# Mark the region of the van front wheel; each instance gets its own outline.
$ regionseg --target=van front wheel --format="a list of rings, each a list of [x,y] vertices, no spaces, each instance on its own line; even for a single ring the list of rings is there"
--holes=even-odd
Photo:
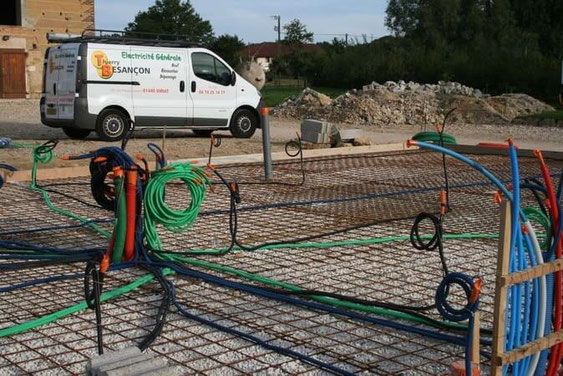
[[[127,130],[128,118],[122,111],[115,109],[106,109],[98,116],[96,128],[96,132],[101,139],[105,141],[119,141],[124,137]]]
[[[231,120],[230,130],[232,135],[236,138],[251,138],[257,129],[258,121],[256,114],[251,111],[247,109],[238,109],[234,114]]]

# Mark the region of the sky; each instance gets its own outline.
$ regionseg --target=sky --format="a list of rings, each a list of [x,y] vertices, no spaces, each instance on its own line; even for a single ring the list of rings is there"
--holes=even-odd
[[[362,39],[361,35],[367,35],[368,39],[376,38],[389,34],[384,25],[384,12],[387,4],[387,0],[220,0],[191,0],[192,5],[202,18],[211,22],[215,35],[228,34],[236,34],[247,43],[277,40],[277,32],[273,30],[276,22],[271,16],[280,15],[282,25],[295,18],[299,18],[307,27],[311,31],[315,33],[315,42],[331,40],[336,36],[323,34],[348,34]],[[95,0],[96,14],[96,28],[121,30],[134,19],[136,14],[154,4],[155,0]]]

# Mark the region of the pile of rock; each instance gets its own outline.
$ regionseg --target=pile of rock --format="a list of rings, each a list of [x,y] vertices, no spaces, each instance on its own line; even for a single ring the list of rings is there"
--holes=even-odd
[[[352,90],[334,99],[307,87],[298,97],[290,98],[272,110],[272,115],[285,118],[300,119],[310,118],[339,123],[362,124],[383,127],[399,125],[432,125],[442,122],[444,113],[451,108],[457,108],[451,118],[452,123],[469,124],[506,124],[515,119],[534,113],[553,110],[552,107],[536,99],[524,94],[505,94],[498,96],[485,95],[480,90],[468,87],[459,83],[441,81],[436,84],[421,84],[401,81],[397,82],[388,81],[384,84],[373,83],[364,86],[362,90]]]
[[[463,85],[458,82],[440,81],[436,84],[421,84],[411,81],[407,83],[401,79],[399,82],[388,81],[383,84],[381,84],[374,82],[368,85],[364,85],[362,90],[365,91],[386,89],[393,93],[401,93],[409,91],[412,92],[416,91],[433,92],[437,94],[454,95],[460,95],[478,98],[485,96],[480,90]]]
[[[285,100],[280,106],[284,107],[286,106],[297,105],[320,106],[322,107],[331,105],[333,101],[330,97],[322,93],[316,91],[309,88],[305,88],[299,96],[293,98],[291,97]]]

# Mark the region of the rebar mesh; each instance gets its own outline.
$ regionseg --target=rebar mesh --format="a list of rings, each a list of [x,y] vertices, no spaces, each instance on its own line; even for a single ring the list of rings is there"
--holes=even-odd
[[[374,225],[318,239],[324,242],[408,235],[415,216],[421,212],[437,213],[440,209],[439,190],[445,185],[440,155],[426,152],[402,152],[306,160],[304,166],[307,178],[304,185],[244,184],[259,181],[262,171],[259,165],[230,165],[220,169],[227,179],[241,182],[241,203],[239,215],[239,240],[246,245],[295,239],[377,221]],[[300,352],[355,373],[418,375],[434,375],[446,372],[452,362],[462,358],[464,348],[417,335],[262,298],[189,278],[170,276],[176,287],[178,299],[190,312],[228,327],[253,334],[268,342]],[[243,270],[300,287],[401,304],[432,305],[436,288],[443,276],[438,253],[415,250],[407,239],[388,243],[322,248],[284,248],[250,252],[236,251],[220,256],[192,256],[197,259]],[[185,318],[173,308],[163,332],[150,349],[181,366],[185,374],[324,374],[316,367],[279,354]],[[86,359],[96,354],[94,315],[92,311],[83,311],[26,333],[0,338],[0,374],[74,374],[82,372]],[[77,222],[48,210],[38,193],[27,190],[25,185],[11,183],[0,190],[0,239],[22,241],[45,246],[79,249],[106,247],[108,241],[87,227],[75,227]],[[495,190],[477,171],[448,158],[451,211],[444,220],[445,234],[494,234],[499,228],[498,206],[492,201]],[[161,296],[158,284],[153,282],[102,305],[105,347],[109,350],[130,346],[140,341],[153,327]],[[0,329],[8,327],[70,306],[83,300],[82,278],[76,278],[0,293]],[[483,328],[492,328],[493,299],[498,239],[493,238],[446,239],[444,243],[449,270],[482,277],[484,284],[481,307]],[[228,228],[229,195],[225,187],[218,185],[204,203],[199,219],[189,231],[178,234],[158,228],[165,249],[171,251],[228,247],[230,240]],[[0,288],[39,278],[63,274],[71,275],[83,273],[82,265],[3,272]],[[50,196],[54,205],[94,220],[107,231],[111,231],[111,213],[52,192]],[[87,178],[68,181],[41,181],[43,185],[94,205]],[[511,176],[507,156],[480,156],[473,157],[502,180],[508,182]],[[103,290],[125,285],[147,272],[138,268],[109,272]],[[288,183],[301,181],[300,164],[294,161],[275,164],[275,180]],[[170,183],[166,188],[167,202],[175,207],[187,207],[190,199],[184,186]],[[520,158],[522,177],[538,176],[539,168],[536,159]],[[246,283],[257,283],[221,273],[193,267],[198,270]],[[548,161],[553,173],[561,170],[562,162]],[[523,198],[526,205],[535,205],[534,197],[525,192]],[[429,315],[439,320],[437,312],[431,311]],[[455,294],[452,299],[464,300]]]

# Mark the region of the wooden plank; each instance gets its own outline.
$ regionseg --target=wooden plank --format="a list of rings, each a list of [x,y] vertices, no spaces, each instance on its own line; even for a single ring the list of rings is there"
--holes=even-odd
[[[527,343],[506,353],[495,355],[492,360],[497,364],[506,364],[513,363],[543,350],[550,348],[559,343],[563,342],[563,330],[559,330],[559,331],[540,338],[532,342]]]
[[[501,277],[501,282],[503,286],[507,286],[529,281],[534,279],[545,275],[554,273],[558,271],[563,271],[563,259],[558,259],[553,261],[539,265],[529,269],[514,273]]]
[[[471,354],[472,367],[478,366],[480,363],[480,312],[476,311],[474,315],[473,324],[474,324],[473,329],[472,335]]]
[[[39,169],[37,171],[37,180],[60,179],[64,179],[76,177],[83,177],[90,176],[89,165],[81,166],[59,168]],[[18,171],[14,172],[12,176],[7,180],[9,181],[22,182],[31,180],[31,170],[25,171]]]
[[[501,356],[504,354],[505,332],[505,317],[506,307],[507,287],[501,283],[503,277],[509,274],[509,265],[511,233],[511,223],[510,202],[504,199],[501,205],[501,215],[499,245],[499,249],[497,261],[496,284],[494,304],[493,335],[493,341],[491,367],[491,376],[497,376],[502,375],[502,368],[503,364]]]
[[[344,155],[356,155],[370,153],[403,151],[407,148],[404,143],[396,143],[394,144],[388,144],[354,147],[336,148],[313,150],[304,150],[304,158],[324,157]],[[68,178],[90,176],[88,164],[83,166],[52,168],[44,168],[38,169],[37,176],[37,180]],[[263,154],[249,154],[242,155],[215,157],[212,160],[213,164],[218,166],[220,165],[244,163],[255,163],[263,161]],[[8,181],[21,182],[31,180],[31,170],[23,171],[24,170],[15,172]],[[207,165],[208,157],[187,159],[171,161],[169,162],[189,162],[198,166],[203,166]],[[272,153],[272,161],[296,160],[290,157],[284,152]]]
[[[407,148],[405,143],[393,143],[391,144],[383,144],[366,146],[350,147],[303,150],[304,158],[339,156],[365,154],[371,153],[390,152],[409,150],[417,150],[417,147]],[[263,153],[249,154],[233,156],[228,156],[214,157],[211,162],[215,165],[241,163],[252,163],[263,162]],[[197,157],[177,160],[172,162],[191,162],[197,165],[206,165],[208,158],[206,157],[203,158]],[[290,157],[284,152],[276,152],[272,154],[272,161],[294,160],[295,158]]]
[[[464,154],[489,155],[503,155],[508,157],[508,150],[506,149],[484,147],[473,145],[447,145],[452,150]],[[545,159],[563,160],[563,152],[557,151],[542,151]],[[534,150],[530,149],[518,149],[518,157],[531,157],[535,159]]]

